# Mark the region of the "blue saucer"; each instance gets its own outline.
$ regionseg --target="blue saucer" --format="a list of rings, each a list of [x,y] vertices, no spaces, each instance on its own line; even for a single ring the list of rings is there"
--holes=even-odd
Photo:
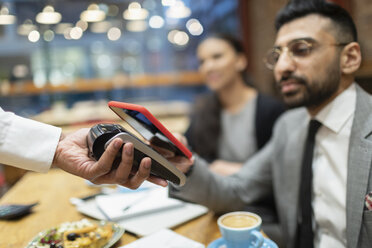
[[[221,238],[215,240],[211,243],[209,244],[207,248],[226,248],[224,240],[222,236]],[[278,248],[278,247],[272,240],[265,238],[264,237],[264,242],[261,247],[262,248]]]

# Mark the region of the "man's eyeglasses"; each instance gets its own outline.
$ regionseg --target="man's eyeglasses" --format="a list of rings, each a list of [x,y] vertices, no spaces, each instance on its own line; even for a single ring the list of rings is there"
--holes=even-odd
[[[287,51],[289,56],[292,58],[299,58],[308,56],[313,50],[316,44],[314,40],[299,39],[301,40],[295,40],[289,43],[287,46],[283,47],[275,47],[268,51],[267,55],[264,59],[264,61],[268,69],[273,70],[280,57],[283,52]],[[344,46],[350,43],[337,43],[335,44],[328,44],[326,45],[333,46]]]

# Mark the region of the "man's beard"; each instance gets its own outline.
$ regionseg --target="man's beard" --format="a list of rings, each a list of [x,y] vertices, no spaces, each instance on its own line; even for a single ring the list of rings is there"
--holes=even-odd
[[[283,76],[277,85],[280,89],[280,82],[285,81],[291,79],[295,80],[298,84],[302,85],[299,90],[295,92],[291,92],[283,95],[284,101],[289,108],[302,107],[312,107],[319,106],[331,97],[338,89],[340,82],[341,77],[340,74],[340,69],[337,63],[333,63],[327,71],[327,76],[322,80],[314,80],[310,85],[306,78],[298,76],[293,75]]]

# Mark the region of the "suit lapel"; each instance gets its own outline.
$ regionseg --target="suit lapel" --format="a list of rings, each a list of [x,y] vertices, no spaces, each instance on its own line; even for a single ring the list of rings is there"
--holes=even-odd
[[[288,194],[287,203],[287,214],[288,232],[292,241],[293,239],[294,241],[297,227],[297,218],[298,210],[300,181],[301,165],[304,147],[305,142],[308,118],[303,118],[302,123],[296,123],[298,129],[292,129],[292,132],[288,142],[292,145],[288,146],[292,151],[286,151],[287,156],[285,165],[286,165],[285,171],[287,175],[286,178],[289,179],[285,184],[287,185],[286,190]]]
[[[368,180],[371,167],[371,158],[372,142],[368,141],[367,138],[372,133],[372,116],[371,112],[372,108],[372,104],[370,100],[370,96],[365,93],[357,85],[357,96],[356,109],[351,134],[350,138],[348,162],[347,189],[347,200],[346,204],[347,224],[347,248],[353,248],[357,247],[359,235],[360,234],[364,207],[364,198],[367,192]]]

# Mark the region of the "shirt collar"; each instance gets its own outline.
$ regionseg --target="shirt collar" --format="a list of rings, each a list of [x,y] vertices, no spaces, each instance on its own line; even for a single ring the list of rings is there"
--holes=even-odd
[[[331,102],[322,109],[314,118],[319,121],[326,127],[333,131],[333,132],[338,133],[347,121],[349,118],[353,116],[355,110],[356,98],[356,90],[355,83],[353,83],[345,90]]]

